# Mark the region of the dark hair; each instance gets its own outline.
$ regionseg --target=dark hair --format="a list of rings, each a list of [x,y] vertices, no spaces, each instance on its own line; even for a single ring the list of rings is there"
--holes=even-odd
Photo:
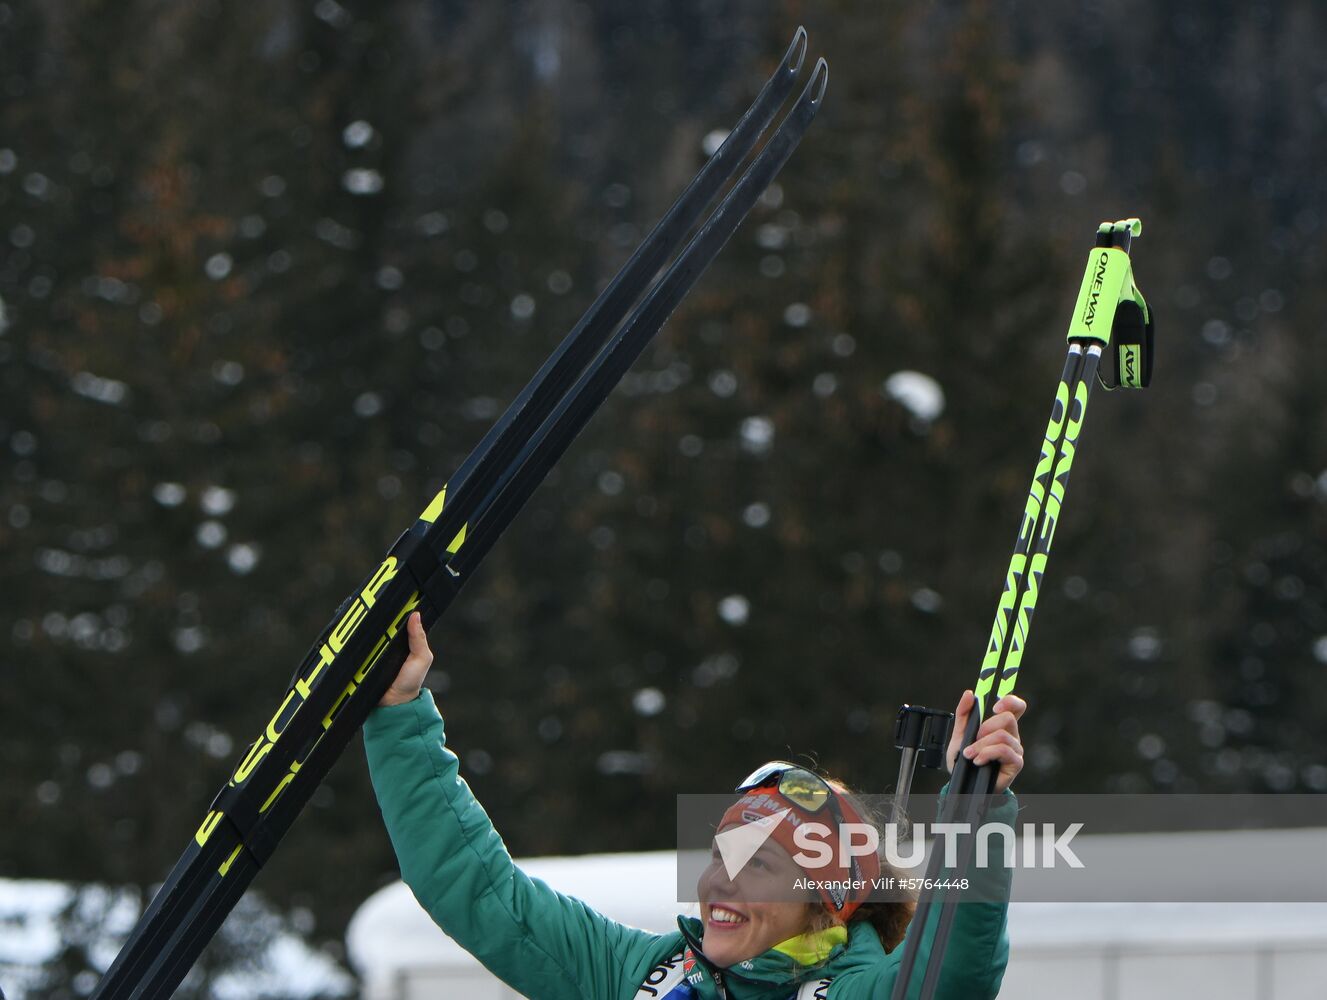
[[[852,916],[849,923],[864,921],[870,924],[879,938],[886,952],[890,952],[902,942],[910,925],[916,906],[915,895],[906,899],[886,902],[869,902],[862,905]]]

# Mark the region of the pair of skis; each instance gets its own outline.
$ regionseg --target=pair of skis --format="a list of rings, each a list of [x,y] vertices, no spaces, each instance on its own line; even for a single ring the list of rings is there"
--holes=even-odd
[[[1151,377],[1152,315],[1133,279],[1130,251],[1131,239],[1141,234],[1141,221],[1130,219],[1101,225],[1087,265],[1068,334],[1068,351],[1044,438],[976,686],[976,705],[969,718],[941,813],[941,822],[964,823],[974,832],[982,821],[1000,767],[995,762],[977,767],[960,753],[974,738],[995,702],[1014,691],[1094,381],[1099,378],[1108,387],[1145,388]],[[928,889],[920,896],[903,952],[891,1000],[931,1000],[938,986],[959,901],[956,888]],[[919,992],[912,989],[920,945],[929,922],[936,927]],[[961,878],[968,870],[977,836],[970,832],[961,842],[954,875]],[[927,885],[943,884],[944,853],[934,849],[926,870]],[[1102,355],[1114,345],[1107,365],[1115,370],[1113,385],[1101,374]]]
[[[818,60],[804,89],[759,151],[751,155],[796,85],[807,49],[807,33],[799,28],[783,60],[729,136],[414,524],[397,541],[381,563],[343,603],[299,667],[282,701],[212,804],[191,843],[151,902],[92,996],[94,1000],[147,1000],[170,997],[397,673],[407,654],[405,619],[417,609],[427,629],[435,623],[542,480],[716,256],[796,148],[821,105],[829,72],[824,58]],[[707,218],[703,213],[745,164],[749,164]]]

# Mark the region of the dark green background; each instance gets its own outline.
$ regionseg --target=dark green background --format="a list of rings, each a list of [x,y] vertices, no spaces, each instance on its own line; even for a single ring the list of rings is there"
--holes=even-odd
[[[902,701],[947,706],[974,680],[1063,354],[1063,331],[1097,221],[1141,215],[1135,272],[1160,317],[1156,383],[1148,393],[1095,395],[1024,670],[1028,791],[1326,791],[1327,356],[1323,218],[1327,178],[1327,12],[1315,3],[733,2],[283,2],[256,3],[0,2],[0,507],[0,874],[146,886],[164,875],[333,608],[420,510],[702,162],[705,134],[734,123],[801,22],[832,66],[825,110],[767,198],[531,503],[438,631],[433,679],[466,774],[517,855],[669,847],[676,791],[720,791],[767,757],[806,754],[856,786],[882,791],[893,780],[892,719]],[[256,887],[334,951],[354,906],[396,873],[358,750],[339,765]],[[938,379],[948,405],[926,426],[881,391],[886,377],[909,368]],[[747,419],[770,421],[772,448],[743,447]],[[717,613],[730,594],[749,602],[744,625]],[[73,944],[50,994],[87,960]]]

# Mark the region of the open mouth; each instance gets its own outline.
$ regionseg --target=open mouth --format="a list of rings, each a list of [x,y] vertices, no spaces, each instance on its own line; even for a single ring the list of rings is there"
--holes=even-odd
[[[707,927],[721,931],[727,931],[739,929],[749,923],[749,918],[734,909],[721,905],[711,905],[706,923]]]

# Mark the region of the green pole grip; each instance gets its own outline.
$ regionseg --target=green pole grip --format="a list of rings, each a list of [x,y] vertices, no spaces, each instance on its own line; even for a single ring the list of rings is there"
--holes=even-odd
[[[1123,250],[1113,247],[1096,247],[1090,253],[1068,334],[1068,339],[1092,340],[1101,344],[1103,348],[1109,343],[1115,313],[1124,291],[1131,283],[1131,264],[1129,255]]]

